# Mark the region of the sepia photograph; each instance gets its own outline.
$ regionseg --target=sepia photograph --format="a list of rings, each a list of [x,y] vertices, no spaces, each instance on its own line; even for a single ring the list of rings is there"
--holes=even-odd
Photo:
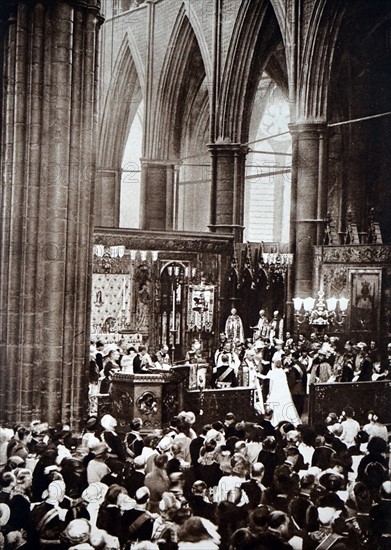
[[[391,0],[0,0],[0,223],[0,550],[391,550]]]

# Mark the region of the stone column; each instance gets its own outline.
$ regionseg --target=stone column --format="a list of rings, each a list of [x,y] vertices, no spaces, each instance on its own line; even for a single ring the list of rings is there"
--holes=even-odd
[[[244,190],[245,158],[248,148],[240,144],[224,143],[215,143],[208,146],[211,153],[211,172],[212,182],[211,205],[211,219],[210,228],[212,232],[219,233],[230,233],[234,234],[236,242],[242,242],[243,232],[243,210]]]
[[[2,373],[0,380],[0,421],[15,422],[39,418],[53,424],[60,421],[75,423],[86,413],[89,339],[89,284],[91,272],[92,202],[95,167],[95,154],[97,39],[100,21],[98,0],[45,2],[22,0],[10,3],[3,36],[4,58],[2,77],[3,106],[6,114],[1,141],[1,161],[3,177],[1,204],[1,238],[0,261],[1,268],[0,307],[1,323],[0,366]]]
[[[149,161],[143,160],[141,170],[140,222],[140,228],[146,230],[172,230],[173,226],[175,202],[174,189],[174,175],[175,177],[174,165],[165,163],[158,161]]]
[[[324,124],[300,124],[290,126],[293,142],[292,153],[291,238],[291,250],[295,255],[294,259],[295,263],[293,287],[295,295],[305,297],[314,294],[313,279],[314,245],[322,242],[323,234],[322,227],[326,206],[326,186],[324,166],[325,162],[325,134],[326,128]]]

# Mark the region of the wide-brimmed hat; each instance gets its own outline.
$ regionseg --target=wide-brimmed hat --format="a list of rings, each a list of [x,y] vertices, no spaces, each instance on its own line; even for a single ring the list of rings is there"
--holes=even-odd
[[[330,463],[331,467],[335,466],[336,465],[342,466],[346,471],[350,472],[354,471],[352,469],[352,457],[346,452],[342,452],[336,455],[335,455],[330,458]]]

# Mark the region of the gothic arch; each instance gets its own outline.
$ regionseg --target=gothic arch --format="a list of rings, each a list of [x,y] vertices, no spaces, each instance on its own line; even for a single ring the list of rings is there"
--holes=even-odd
[[[203,61],[206,75],[207,82],[212,82],[212,63],[208,46],[202,25],[194,8],[191,2],[187,2],[186,5],[184,2],[183,6],[186,10],[186,14],[196,37]]]
[[[125,145],[132,122],[142,99],[142,94],[144,79],[144,74],[139,54],[132,41],[129,32],[124,38],[116,60],[110,85],[106,97],[103,113],[100,132],[99,166],[103,168],[120,168]]]
[[[227,62],[222,80],[224,84],[221,95],[218,125],[216,135],[221,139],[228,139],[234,142],[246,142],[247,140],[251,112],[256,90],[262,71],[266,66],[277,46],[282,44],[281,32],[271,3],[267,0],[245,0],[242,5],[236,21],[227,57]],[[277,69],[277,62],[274,70],[284,82],[284,88],[287,88],[286,67]]]
[[[203,46],[204,56],[201,50],[194,30],[183,4],[177,17],[165,58],[158,86],[158,96],[156,101],[155,122],[154,126],[156,130],[152,146],[152,157],[160,159],[178,158],[179,154],[185,113],[188,112],[188,105],[192,105],[195,100],[206,77],[206,65],[210,75],[210,62],[205,63],[205,45]]]
[[[325,121],[327,114],[327,104],[330,75],[335,47],[344,13],[347,7],[346,1],[338,2],[331,0],[322,0],[315,4],[308,27],[308,34],[306,38],[304,52],[301,64],[301,71],[298,77],[298,122],[320,122]]]

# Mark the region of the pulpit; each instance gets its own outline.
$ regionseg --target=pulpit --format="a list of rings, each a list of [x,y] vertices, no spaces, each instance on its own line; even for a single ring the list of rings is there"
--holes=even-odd
[[[112,414],[118,419],[118,432],[124,433],[130,430],[130,421],[137,416],[142,419],[144,429],[149,431],[161,428],[169,422],[171,418],[179,412],[180,400],[180,393],[178,389],[181,380],[176,373],[162,371],[158,373],[148,374],[128,374],[118,373],[113,376],[111,393],[112,405]]]

